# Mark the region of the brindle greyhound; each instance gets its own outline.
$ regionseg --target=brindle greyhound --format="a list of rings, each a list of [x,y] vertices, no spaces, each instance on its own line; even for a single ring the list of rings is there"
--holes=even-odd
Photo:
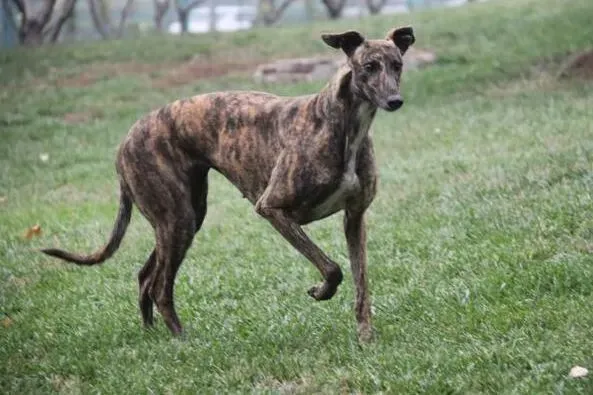
[[[94,265],[108,259],[118,248],[130,220],[133,202],[148,220],[156,232],[156,246],[139,274],[139,304],[145,326],[153,325],[153,302],[157,307],[171,333],[182,334],[182,327],[174,307],[174,281],[179,267],[206,214],[209,169],[214,168],[231,181],[255,207],[256,212],[268,220],[276,230],[317,267],[325,281],[308,291],[315,300],[327,300],[333,296],[342,280],[342,270],[310,240],[301,227],[345,209],[344,226],[356,292],[355,309],[360,341],[370,340],[372,334],[367,276],[365,213],[376,193],[376,168],[369,128],[378,108],[394,112],[404,104],[399,92],[403,53],[416,41],[411,26],[392,29],[384,40],[365,40],[359,32],[351,31],[341,34],[324,34],[321,39],[329,46],[342,49],[347,54],[347,61],[319,94],[292,98],[281,97],[259,92],[225,92],[205,94],[173,102],[135,122],[119,149],[116,164],[121,189],[119,212],[109,241],[101,250],[86,256],[55,249],[42,250],[47,254],[82,265]]]

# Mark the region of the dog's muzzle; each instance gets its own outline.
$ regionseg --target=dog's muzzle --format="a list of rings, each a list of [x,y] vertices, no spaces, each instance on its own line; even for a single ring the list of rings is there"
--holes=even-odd
[[[388,97],[387,102],[387,106],[386,110],[389,111],[393,111],[397,110],[402,107],[404,103],[402,96],[398,94],[396,95],[392,95]]]

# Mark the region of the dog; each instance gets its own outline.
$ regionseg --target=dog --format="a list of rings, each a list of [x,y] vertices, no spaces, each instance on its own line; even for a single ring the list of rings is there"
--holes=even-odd
[[[384,39],[367,40],[357,31],[322,35],[322,40],[331,47],[343,50],[348,60],[319,93],[300,97],[281,97],[262,92],[242,91],[214,92],[176,101],[148,114],[133,125],[118,149],[116,167],[120,185],[120,202],[116,221],[109,240],[103,248],[90,255],[81,255],[57,249],[43,249],[43,253],[81,265],[95,265],[111,257],[118,248],[130,221],[133,204],[145,216],[156,232],[156,246],[139,272],[139,305],[144,325],[152,327],[154,303],[173,335],[182,335],[183,329],[174,307],[174,283],[176,274],[195,235],[206,217],[209,170],[214,169],[226,177],[255,207],[255,211],[266,219],[290,244],[316,266],[324,280],[307,292],[316,300],[328,300],[334,295],[343,278],[341,269],[306,235],[301,226],[327,217],[339,211],[345,211],[344,228],[355,289],[355,313],[359,340],[363,343],[372,339],[371,313],[368,287],[365,212],[373,200],[377,190],[377,175],[373,147],[369,129],[378,108],[392,112],[403,106],[400,85],[404,53],[416,41],[412,27],[393,28]]]

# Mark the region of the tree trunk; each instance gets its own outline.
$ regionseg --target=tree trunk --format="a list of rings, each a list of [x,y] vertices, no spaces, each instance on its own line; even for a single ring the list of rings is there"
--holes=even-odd
[[[12,47],[18,44],[18,28],[15,22],[14,15],[14,11],[11,0],[2,0],[2,16],[2,33],[3,45],[8,47]]]
[[[76,38],[77,30],[77,14],[76,7],[73,7],[71,12],[66,20],[64,24],[64,37],[73,39]]]
[[[19,39],[22,44],[28,46],[40,45],[48,39],[52,42],[57,41],[64,22],[71,16],[76,0],[43,0],[41,6],[37,8],[37,12],[33,12],[33,7],[26,0],[13,0],[21,13],[21,24],[19,30]],[[39,4],[38,0],[35,4]]]
[[[194,1],[186,0],[176,0],[176,5],[178,16],[179,22],[181,26],[181,33],[187,33],[189,28],[189,15],[191,10],[206,1],[204,0],[192,0]],[[181,4],[185,2],[185,5]]]
[[[315,14],[313,1],[311,0],[305,0],[305,10],[307,21],[311,22],[312,21],[315,19]]]
[[[41,45],[44,40],[44,29],[48,22],[50,21],[56,0],[44,0],[40,8],[35,12],[33,12],[32,7],[23,0],[12,0],[21,13],[21,23],[19,29],[19,39],[20,43],[26,46],[34,46]]]
[[[128,17],[132,10],[133,6],[134,0],[127,0],[125,5],[121,13],[120,20],[117,32],[118,38],[120,38],[123,36],[125,28],[125,23]]]
[[[97,31],[103,39],[108,39],[110,35],[109,26],[103,21],[101,16],[99,13],[100,11],[97,6],[96,1],[98,0],[88,0],[89,4],[89,8],[92,20],[95,27]]]
[[[216,5],[216,0],[210,0],[209,17],[209,31],[211,32],[215,32],[217,28],[217,24]]]
[[[40,46],[43,42],[43,25],[39,21],[35,20],[26,20],[21,22],[21,25],[19,31],[19,40],[22,45],[29,46]]]
[[[163,30],[163,20],[169,8],[170,3],[169,0],[154,0],[155,10],[154,23],[155,21],[155,27],[157,31],[162,32]]]
[[[380,0],[376,1],[372,0],[366,0],[367,6],[370,13],[370,14],[374,15],[380,13],[381,9],[386,5],[387,0]]]
[[[263,25],[267,25],[267,17],[265,16],[271,12],[272,6],[272,0],[259,0],[259,2],[257,12],[256,22],[258,25],[263,24]]]
[[[74,7],[76,3],[76,0],[64,0],[60,1],[58,0],[55,6],[53,14],[50,21],[44,29],[44,36],[49,38],[49,42],[56,43],[60,35],[61,30],[64,24],[73,14]]]
[[[189,25],[188,27],[189,22],[188,20],[189,14],[189,10],[184,9],[182,8],[178,8],[177,10],[179,23],[181,28],[181,33],[187,33]]]
[[[116,30],[114,29],[108,17],[110,12],[109,11],[108,6],[105,0],[89,0],[89,8],[92,19],[96,29],[103,39],[109,39],[114,34],[119,38],[123,36],[125,28],[125,23],[133,8],[134,0],[127,0],[121,12],[119,23]]]
[[[291,4],[295,0],[285,0],[277,7],[274,0],[260,0],[259,11],[259,16],[258,18],[264,25],[269,26],[277,22],[282,16],[285,11]]]
[[[328,15],[330,19],[337,19],[341,17],[342,12],[345,5],[346,0],[322,0],[322,1],[326,8]]]

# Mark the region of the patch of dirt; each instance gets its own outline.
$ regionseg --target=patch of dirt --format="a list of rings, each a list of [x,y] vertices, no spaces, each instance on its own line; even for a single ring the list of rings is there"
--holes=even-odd
[[[63,87],[85,87],[94,84],[101,77],[97,75],[93,75],[88,72],[85,72],[78,75],[72,77],[68,77],[62,78],[56,81],[56,86]]]
[[[55,85],[61,87],[84,87],[92,85],[100,80],[118,76],[134,74],[149,74],[167,66],[160,64],[146,64],[135,62],[124,62],[122,63],[99,63],[91,64],[85,67],[83,72],[76,74],[62,77],[55,81]]]
[[[93,120],[103,118],[104,114],[102,110],[98,109],[91,110],[78,112],[73,112],[67,113],[63,115],[62,119],[64,123],[72,125],[81,124],[87,123]]]
[[[152,78],[152,85],[157,88],[164,88],[178,86],[186,84],[196,80],[210,78],[221,77],[233,73],[249,73],[256,67],[257,63],[253,61],[221,62],[212,62],[201,60],[194,60],[175,66],[162,69],[160,77]]]
[[[593,49],[583,51],[569,56],[561,67],[558,78],[575,78],[593,80]]]
[[[155,88],[165,88],[183,85],[196,80],[220,77],[235,72],[240,72],[250,73],[257,65],[256,61],[240,60],[229,62],[224,62],[208,59],[199,59],[195,58],[181,63],[173,63],[145,64],[137,62],[105,63],[99,63],[88,65],[81,73],[60,77],[53,84],[60,87],[84,87],[92,85],[101,80],[116,77],[131,75],[143,75],[150,79]]]

